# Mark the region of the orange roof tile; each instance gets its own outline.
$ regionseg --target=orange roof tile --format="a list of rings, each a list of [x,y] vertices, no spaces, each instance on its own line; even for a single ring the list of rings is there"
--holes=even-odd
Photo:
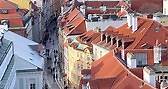
[[[162,12],[163,7],[162,9],[163,5],[163,0],[131,0],[131,9],[134,11],[141,13],[151,13]]]
[[[68,22],[68,25],[72,25],[68,27],[67,25],[64,29],[64,33],[67,35],[78,35],[83,33],[86,32],[86,28],[84,16],[83,18],[82,14],[78,14],[69,24]]]
[[[115,77],[119,74],[124,70],[122,66],[119,64],[117,60],[114,60],[117,58],[115,58],[113,53],[109,52],[111,53],[109,53],[98,60],[94,62],[93,63],[91,69],[92,80],[93,79],[108,78]]]
[[[85,13],[88,14],[114,14],[116,11],[116,9],[108,9],[105,11],[101,11],[103,10],[99,9],[100,6],[106,6],[108,8],[112,8],[116,7],[119,1],[111,1],[105,0],[107,1],[85,1],[85,6],[88,7],[93,7],[98,9],[93,9],[95,10],[91,9],[86,9]]]
[[[81,12],[76,8],[74,8],[69,14],[67,17],[66,21],[69,22],[70,22]]]
[[[22,17],[18,14],[20,13],[17,13],[13,14],[0,14],[0,20],[6,19],[4,20],[9,20],[9,26],[12,27],[22,27],[23,26],[23,22]]]
[[[92,44],[96,44],[101,41],[101,37],[100,34],[97,38],[92,41]]]
[[[92,31],[94,30],[90,30],[84,33],[79,36],[78,36],[77,40],[82,43],[89,45],[91,45],[91,44],[93,41],[94,40],[100,35],[100,32]]]
[[[17,5],[9,1],[4,0],[0,0],[0,8],[7,9],[17,9]]]
[[[143,79],[143,68],[134,68],[129,70],[135,75],[141,79]]]
[[[128,70],[127,67],[122,64],[120,60],[115,57],[114,53],[110,52],[98,60],[94,62],[91,68],[91,78],[90,83],[91,89],[153,89],[155,88],[146,83],[141,79]]]
[[[126,15],[127,14],[129,13],[125,10],[120,10],[117,14],[118,17],[122,17]]]

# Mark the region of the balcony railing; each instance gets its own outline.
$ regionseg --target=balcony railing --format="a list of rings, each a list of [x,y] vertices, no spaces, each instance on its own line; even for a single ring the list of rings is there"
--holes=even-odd
[[[13,73],[11,73],[14,65],[14,59],[13,57],[10,61],[10,63],[9,63],[7,68],[5,72],[3,78],[2,76],[2,80],[0,80],[0,89],[4,89],[7,83],[10,78],[9,79],[10,75],[11,74]],[[11,82],[10,80],[9,82]]]
[[[12,46],[12,42],[8,40],[4,39],[3,38],[2,43],[0,46],[0,65],[1,65],[5,58],[8,53],[8,52]]]

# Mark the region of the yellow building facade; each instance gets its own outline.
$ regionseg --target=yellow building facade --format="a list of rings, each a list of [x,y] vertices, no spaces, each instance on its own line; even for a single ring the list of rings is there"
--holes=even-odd
[[[82,78],[81,71],[81,70],[90,68],[91,67],[92,59],[92,53],[89,47],[88,45],[87,47],[87,45],[76,42],[71,42],[73,43],[69,43],[67,48],[68,64],[69,69],[68,72],[67,77],[68,75],[68,79],[70,82],[71,88],[78,88],[80,82],[81,76]]]
[[[24,9],[30,9],[30,1],[32,0],[8,0],[18,5],[19,8]]]

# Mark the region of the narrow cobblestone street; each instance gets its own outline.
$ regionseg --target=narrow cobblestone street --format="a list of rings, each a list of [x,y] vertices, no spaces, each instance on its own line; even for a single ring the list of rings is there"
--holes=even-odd
[[[47,29],[49,33],[48,41],[47,39],[46,44],[46,45],[45,49],[50,51],[48,52],[47,53],[45,61],[44,78],[44,79],[46,83],[47,84],[49,89],[63,89],[63,87],[62,87],[63,85],[61,85],[60,81],[57,81],[57,78],[55,82],[53,75],[52,71],[53,72],[51,67],[53,63],[52,59],[55,59],[53,58],[58,57],[55,53],[54,51],[58,50],[58,39],[57,35],[56,22],[54,21],[52,21],[47,28],[49,29]],[[55,70],[57,70],[56,68]]]

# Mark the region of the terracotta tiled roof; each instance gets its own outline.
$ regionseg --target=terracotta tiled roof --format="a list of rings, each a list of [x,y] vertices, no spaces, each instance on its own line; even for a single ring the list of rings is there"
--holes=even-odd
[[[9,19],[9,26],[12,27],[23,27],[24,25],[23,24],[23,20],[20,18],[21,19],[17,18],[11,18],[13,19]]]
[[[0,14],[0,20],[8,20],[9,22],[9,26],[12,27],[23,27],[23,19],[21,14],[19,13],[21,12],[17,12],[17,8],[18,9],[16,5],[16,4],[13,3],[9,1],[1,0],[0,1],[0,8],[7,9],[8,11],[8,13],[6,14]],[[21,8],[19,11],[23,12],[23,11]]]
[[[135,75],[141,79],[143,79],[143,68],[133,68],[129,70]]]
[[[67,26],[63,28],[65,29],[63,30],[66,35],[79,35],[85,32],[86,32],[86,28],[85,21],[84,17],[80,14],[78,14],[71,22],[66,25]],[[68,27],[68,25],[69,25],[69,26]]]
[[[163,7],[162,9],[163,5],[163,0],[131,0],[131,9],[137,12],[142,13],[151,13],[162,12]]]
[[[90,83],[91,89],[153,89],[155,88],[151,86],[146,83],[131,72],[127,68],[127,67],[122,64],[114,55],[112,52],[110,52],[98,60],[94,62],[91,68],[91,78]]]
[[[77,8],[76,8],[72,10],[67,17],[66,22],[68,23],[72,21],[80,12]]]
[[[111,9],[115,7],[116,7],[119,1],[110,1],[106,0],[108,1],[85,1],[86,8],[87,7],[93,7],[97,9],[92,10],[94,9],[86,9],[86,12],[84,13],[89,14],[112,14],[116,12],[116,9]],[[100,8],[100,6],[106,6],[106,11],[102,11]]]
[[[117,14],[118,17],[122,17],[126,15],[127,14],[129,13],[125,10],[120,10]]]
[[[17,5],[9,1],[4,0],[0,0],[0,8],[9,9],[17,9]]]
[[[91,89],[111,89],[112,86],[115,80],[115,78],[106,78],[102,79],[98,79],[89,81],[89,83],[91,87]]]
[[[19,9],[18,11],[21,16],[25,16],[29,11],[28,9]]]
[[[16,14],[0,14],[0,20],[6,19],[4,20],[9,20],[9,26],[12,27],[22,27],[23,26],[23,22],[22,18],[19,13],[14,13]]]
[[[129,7],[128,3],[127,3],[123,1],[118,1],[120,2],[116,5],[119,6]]]
[[[92,31],[94,30],[90,30],[84,33],[79,36],[78,36],[77,40],[80,42],[91,46],[91,44],[93,41],[94,40],[99,36],[100,36],[100,32]]]
[[[92,79],[97,79],[106,78],[110,78],[114,77],[114,78],[118,76],[116,75],[118,75],[124,70],[123,67],[124,66],[121,66],[114,56],[115,55],[111,52],[109,53],[98,60],[94,62],[93,63],[91,69],[91,73]]]
[[[96,44],[101,41],[101,36],[99,35],[96,39],[92,41],[92,44]]]
[[[155,21],[151,20],[148,19],[132,36],[133,37],[135,37],[135,41],[127,48],[130,49],[136,49],[134,48],[139,49],[141,49],[143,44],[145,44],[145,43],[153,47],[154,46],[156,45],[156,40],[158,40],[158,43],[165,44],[168,44],[168,43],[166,43],[166,40],[168,40],[167,33],[168,35],[168,30],[163,26],[159,23]]]

